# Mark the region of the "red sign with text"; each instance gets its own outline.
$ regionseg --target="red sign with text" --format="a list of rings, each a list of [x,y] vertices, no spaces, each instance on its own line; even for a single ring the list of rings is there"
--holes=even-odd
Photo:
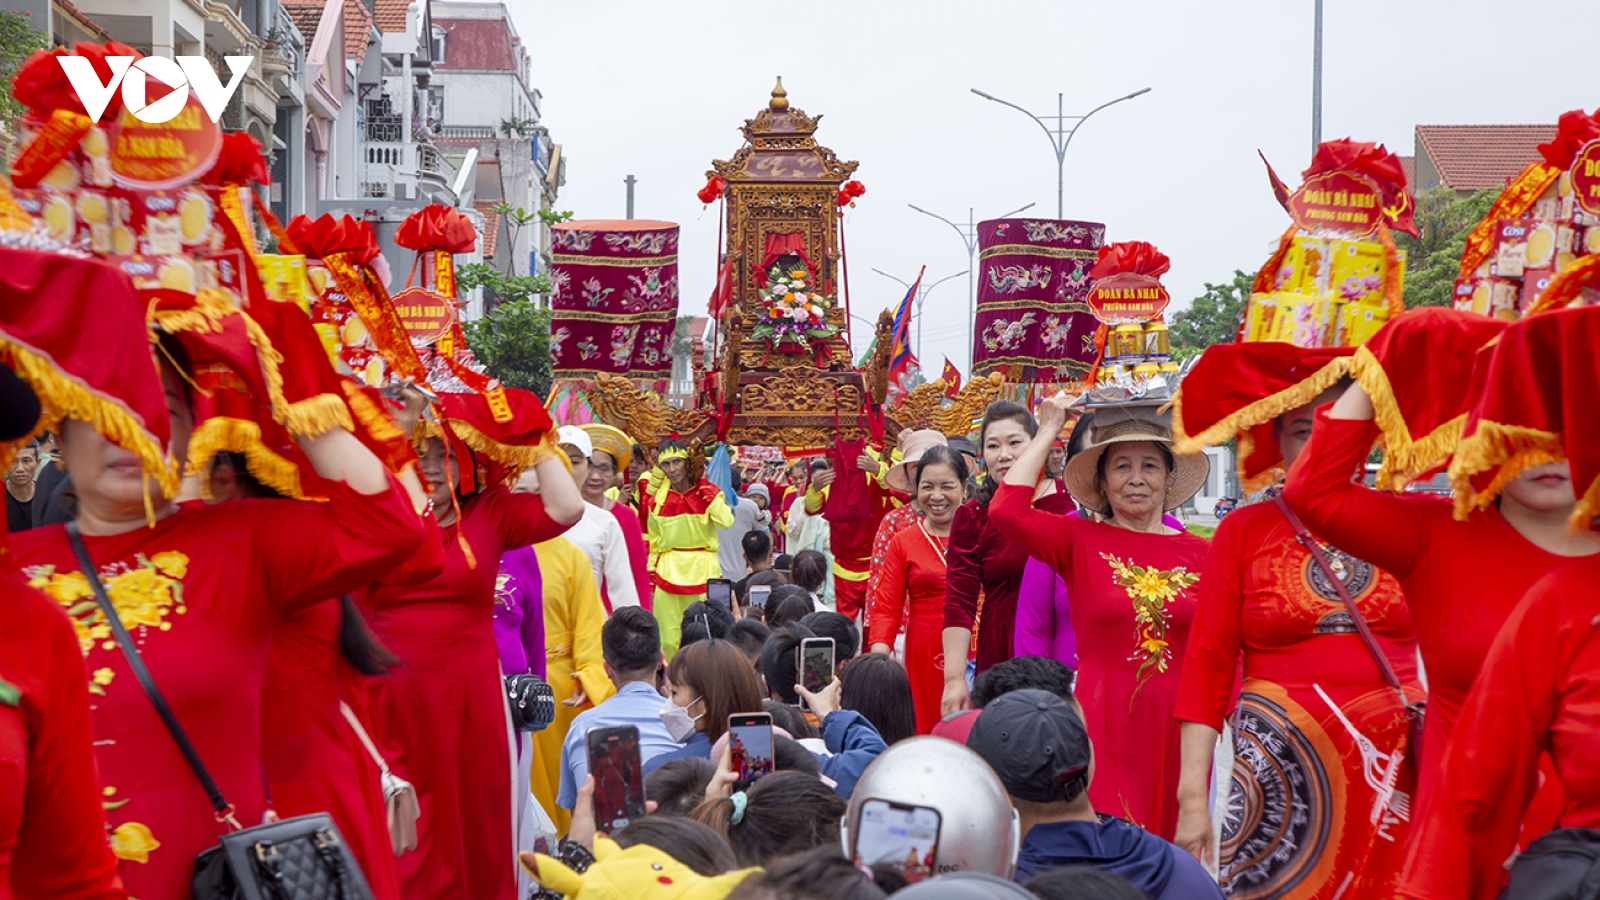
[[[190,92],[186,106],[170,120],[153,124],[142,121],[125,107],[119,116],[111,138],[111,166],[113,178],[122,186],[156,190],[173,188],[195,181],[214,164],[221,149],[222,133],[217,123],[211,120],[197,96]]]
[[[1289,198],[1289,210],[1297,226],[1304,231],[1334,230],[1360,236],[1373,235],[1383,218],[1381,195],[1377,185],[1366,177],[1343,171],[1335,171],[1310,177]]]
[[[1600,138],[1589,142],[1579,150],[1571,169],[1571,180],[1576,204],[1591,215],[1600,215]]]
[[[1086,302],[1094,316],[1104,324],[1119,324],[1158,321],[1170,302],[1170,295],[1158,280],[1149,276],[1131,273],[1122,273],[1095,281],[1086,298]]]
[[[399,293],[392,298],[393,305],[413,343],[430,344],[437,341],[447,333],[455,320],[455,308],[447,297],[420,287],[413,287]]]

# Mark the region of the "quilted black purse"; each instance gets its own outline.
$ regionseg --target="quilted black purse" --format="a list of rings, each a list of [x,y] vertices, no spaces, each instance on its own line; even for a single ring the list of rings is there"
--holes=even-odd
[[[192,884],[194,900],[372,900],[373,896],[361,870],[329,815],[319,813],[243,829],[233,816],[234,808],[226,801],[159,690],[106,591],[74,522],[67,524],[67,534],[81,568],[132,671],[210,799],[218,819],[237,829],[219,838],[219,845],[197,854]]]
[[[555,702],[553,690],[540,676],[529,673],[504,675],[504,684],[508,699],[512,721],[518,731],[531,732],[542,731],[552,723],[555,717]]]

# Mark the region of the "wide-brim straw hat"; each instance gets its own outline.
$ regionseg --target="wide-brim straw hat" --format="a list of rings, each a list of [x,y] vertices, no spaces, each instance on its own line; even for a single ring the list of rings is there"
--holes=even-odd
[[[1072,458],[1065,468],[1064,481],[1070,494],[1079,505],[1102,515],[1111,515],[1110,502],[1097,482],[1096,475],[1100,457],[1112,446],[1120,443],[1153,442],[1172,450],[1173,444],[1169,413],[1158,413],[1155,406],[1139,407],[1104,407],[1094,410],[1095,443]],[[1164,511],[1176,509],[1200,491],[1209,476],[1210,464],[1204,453],[1174,454],[1174,466],[1168,477]]]
[[[915,493],[915,485],[911,483],[911,467],[919,462],[926,452],[934,447],[947,446],[947,438],[942,432],[931,429],[922,429],[910,433],[900,443],[902,458],[900,462],[891,468],[885,477],[885,483],[890,489],[899,493],[909,495]]]

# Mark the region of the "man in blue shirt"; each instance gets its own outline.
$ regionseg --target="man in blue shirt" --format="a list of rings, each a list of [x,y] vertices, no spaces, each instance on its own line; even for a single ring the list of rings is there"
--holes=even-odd
[[[659,627],[653,614],[640,607],[621,607],[613,613],[602,628],[602,654],[607,673],[617,686],[617,693],[598,706],[580,713],[572,722],[563,746],[560,784],[556,802],[563,809],[572,809],[579,789],[588,774],[585,734],[591,729],[631,725],[638,728],[640,752],[645,771],[650,771],[652,759],[670,751],[680,751],[682,746],[673,740],[659,715],[665,702],[657,688],[657,677],[663,663]]]

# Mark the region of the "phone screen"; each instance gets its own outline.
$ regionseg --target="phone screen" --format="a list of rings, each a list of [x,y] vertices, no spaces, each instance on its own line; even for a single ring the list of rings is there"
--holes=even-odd
[[[835,646],[832,638],[807,638],[802,641],[801,652],[802,685],[810,692],[815,693],[820,691],[832,682],[835,676],[834,671]]]
[[[732,770],[737,777],[735,791],[745,790],[755,781],[774,770],[774,743],[771,715],[764,714],[736,714],[729,717],[729,750]]]
[[[732,583],[725,579],[709,579],[706,585],[707,601],[719,603],[725,607],[731,609]]]
[[[609,728],[595,728],[586,732],[589,770],[595,779],[594,805],[597,831],[610,834],[645,815],[645,796],[640,754],[638,729],[632,725]]]
[[[754,585],[747,588],[747,598],[750,605],[760,608],[764,608],[772,589],[772,585]]]
[[[855,841],[854,862],[859,866],[886,863],[901,871],[911,883],[916,883],[932,874],[941,826],[941,815],[936,809],[894,803],[878,799],[869,799],[863,803]]]

